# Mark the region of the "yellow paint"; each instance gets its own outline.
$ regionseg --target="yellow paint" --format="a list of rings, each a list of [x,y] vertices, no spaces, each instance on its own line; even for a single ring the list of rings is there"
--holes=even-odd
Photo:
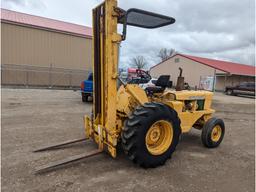
[[[212,92],[206,91],[202,91],[198,90],[200,91],[187,90],[184,90],[180,91],[167,91],[166,95],[168,93],[174,94],[177,101],[178,100],[194,100],[195,97],[200,98],[200,97],[205,99],[209,99],[212,98],[213,94]]]
[[[160,155],[166,152],[169,148],[172,142],[173,136],[173,127],[171,123],[167,121],[163,120],[161,120],[156,122],[148,129],[145,140],[146,146],[148,151],[153,155]]]
[[[182,113],[183,105],[184,103],[182,101],[178,101],[172,100],[174,101],[170,100],[171,101],[164,100],[166,101],[161,101],[164,103],[169,106],[173,109],[179,114]]]
[[[117,0],[106,0],[96,8],[100,7],[101,11],[105,13],[103,16],[101,13],[100,21],[98,24],[100,29],[99,33],[100,37],[100,48],[101,68],[102,71],[100,75],[101,77],[101,113],[91,119],[86,117],[85,120],[86,135],[89,135],[98,145],[99,149],[103,150],[104,148],[108,149],[109,153],[114,157],[116,156],[116,149],[117,141],[119,137],[122,124],[117,116],[117,87],[118,61],[118,47],[121,41],[121,35],[117,33],[117,15],[114,10],[117,6]],[[94,106],[93,111],[95,111],[95,104]],[[95,8],[93,12],[97,9]]]
[[[211,140],[215,142],[218,142],[221,137],[222,133],[222,129],[221,129],[220,125],[216,125],[212,130],[211,135]]]
[[[183,133],[185,132],[189,132],[192,128],[193,126],[196,122],[198,120],[206,114],[211,114],[214,112],[211,110],[204,110],[202,111],[186,112],[179,113],[178,115],[181,121],[181,129]]]
[[[119,112],[119,115],[125,116],[126,117],[134,110],[136,106],[141,105],[142,105],[147,102],[149,102],[149,100],[144,90],[142,89],[137,85],[132,84],[128,84],[125,86],[122,85],[119,89],[117,93],[117,112]]]
[[[90,134],[90,118],[88,116],[84,116],[84,123],[85,127],[84,125],[85,131],[85,137],[88,138],[89,138]]]
[[[162,102],[169,106],[177,112],[179,117],[181,121],[181,129],[183,133],[185,132],[189,132],[192,128],[195,123],[199,123],[202,129],[203,124],[210,118],[215,111],[211,108],[212,99],[213,93],[208,91],[190,91],[186,90],[180,91],[171,91],[169,90],[164,92],[160,98],[161,99],[157,98],[155,100],[159,102]],[[197,100],[204,100],[204,106],[203,110],[197,110],[198,108]],[[185,102],[189,102],[191,107],[191,109],[186,109]]]
[[[139,87],[138,85],[134,84],[129,84],[125,86],[126,91],[132,95],[132,96],[136,101],[137,102],[139,103],[137,104],[143,105],[145,103],[149,101],[146,94],[144,90]]]
[[[118,91],[117,106],[117,111],[121,113],[126,116],[130,113],[132,109],[131,108],[131,103],[133,99],[131,95],[125,90],[124,86],[121,86]]]

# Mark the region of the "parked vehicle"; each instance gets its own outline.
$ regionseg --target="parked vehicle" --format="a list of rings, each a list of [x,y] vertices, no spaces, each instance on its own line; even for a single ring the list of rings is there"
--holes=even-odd
[[[133,78],[126,83],[131,84],[144,84],[149,82],[150,80],[151,79],[146,79],[138,77],[134,78]]]
[[[151,80],[146,83],[139,83],[139,86],[144,89],[148,88],[146,87],[151,87],[155,86],[157,79],[153,78]]]
[[[244,82],[239,85],[235,86],[227,86],[225,90],[225,93],[228,95],[246,95],[255,96],[255,83],[253,82]]]
[[[132,84],[138,84],[141,88],[145,90],[148,87],[152,87],[156,86],[157,79],[155,78],[153,78],[149,80],[149,79],[138,78],[134,78],[132,79],[127,83]],[[172,86],[172,81],[169,81],[168,86],[166,87],[171,88]]]
[[[93,73],[90,73],[87,80],[85,80],[81,82],[81,87],[80,85],[81,91],[82,101],[84,102],[88,102],[89,97],[92,97],[93,95]]]

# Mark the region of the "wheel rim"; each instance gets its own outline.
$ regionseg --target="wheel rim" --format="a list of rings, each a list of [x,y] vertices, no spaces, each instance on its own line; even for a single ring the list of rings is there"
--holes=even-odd
[[[221,129],[220,125],[216,125],[213,129],[211,133],[211,140],[215,142],[218,142],[220,138],[222,133],[222,129]]]
[[[160,155],[167,151],[170,146],[172,142],[173,136],[173,127],[171,123],[167,121],[163,120],[161,120],[156,122],[148,129],[145,140],[147,149],[152,155]]]

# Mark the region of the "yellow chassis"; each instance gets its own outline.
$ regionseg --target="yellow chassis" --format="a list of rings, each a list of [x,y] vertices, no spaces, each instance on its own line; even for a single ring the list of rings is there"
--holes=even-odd
[[[120,87],[117,96],[117,119],[115,129],[109,130],[105,127],[101,125],[97,121],[94,121],[87,116],[85,116],[85,131],[86,137],[92,138],[98,145],[101,150],[107,149],[107,150],[111,155],[112,157],[116,157],[116,147],[119,140],[124,122],[137,106],[142,105],[148,102],[158,102],[163,103],[167,105],[176,111],[181,122],[181,129],[182,133],[188,132],[193,128],[201,129],[207,120],[211,117],[215,110],[211,109],[211,105],[213,93],[206,91],[166,91],[162,94],[158,94],[153,97],[147,98],[145,91],[136,85],[128,85]],[[204,107],[202,110],[198,110],[197,100],[204,100]],[[191,106],[190,110],[185,109],[185,102],[189,102]]]
[[[132,113],[137,106],[140,106],[147,102],[158,102],[163,103],[174,109],[176,111],[181,122],[181,128],[182,132],[187,132],[193,127],[200,128],[211,115],[215,111],[210,108],[212,97],[212,93],[204,91],[166,91],[161,94],[157,94],[152,97],[148,98],[144,90],[136,85],[123,85],[117,90],[118,66],[118,52],[119,46],[123,38],[117,31],[118,17],[120,17],[120,10],[117,6],[117,0],[106,0],[93,10],[93,65],[94,95],[93,114],[91,118],[85,116],[84,119],[86,137],[89,137],[97,143],[100,150],[105,150],[109,152],[112,157],[116,157],[116,147],[121,135],[124,122]],[[197,100],[204,100],[204,105],[203,109],[198,110]],[[189,101],[189,110],[187,106]]]

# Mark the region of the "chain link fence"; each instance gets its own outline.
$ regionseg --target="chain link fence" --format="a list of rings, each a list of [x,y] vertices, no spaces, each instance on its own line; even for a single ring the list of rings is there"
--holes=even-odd
[[[51,66],[47,67],[41,67],[25,65],[1,64],[1,82],[2,86],[7,86],[31,88],[39,88],[66,89],[79,89],[81,81],[86,80],[90,72],[86,70],[80,70],[60,68],[56,68]]]

